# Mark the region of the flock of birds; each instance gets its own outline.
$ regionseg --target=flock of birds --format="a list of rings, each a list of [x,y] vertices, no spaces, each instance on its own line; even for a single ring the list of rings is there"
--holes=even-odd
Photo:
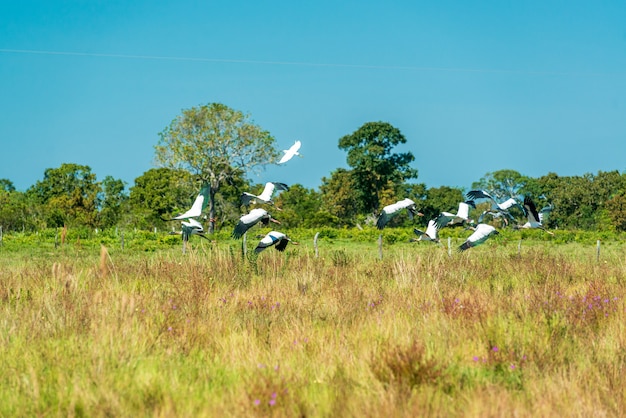
[[[545,229],[543,224],[544,216],[552,210],[552,206],[548,205],[538,211],[533,201],[527,196],[522,200],[512,197],[502,202],[500,202],[485,190],[471,190],[465,196],[467,200],[460,202],[456,213],[442,212],[428,223],[425,232],[414,227],[414,232],[419,237],[412,241],[427,241],[440,244],[439,230],[445,227],[461,226],[474,232],[456,250],[463,251],[481,244],[491,237],[499,233],[495,227],[485,222],[487,217],[500,220],[505,227],[517,220],[511,212],[511,208],[519,208],[527,220],[524,224],[513,224],[514,229],[541,229],[552,235],[553,233]],[[165,221],[181,220],[181,237],[186,242],[192,234],[207,239],[202,226],[198,219],[209,202],[209,186],[205,185],[200,191],[191,208],[186,212]],[[256,207],[241,216],[231,235],[235,239],[242,238],[250,228],[258,224],[266,226],[271,222],[281,224],[262,208]],[[411,220],[416,216],[424,216],[417,209],[417,205],[413,200],[406,198],[383,208],[377,217],[376,224],[378,229],[383,230],[390,220],[406,209]],[[269,205],[280,211],[281,209],[274,205],[272,198],[276,191],[289,190],[288,184],[277,182],[267,182],[261,194],[257,195],[247,192],[241,193],[241,204],[247,208],[252,204],[259,203]],[[262,237],[255,249],[256,254],[273,245],[277,251],[284,251],[289,243],[297,245],[287,234],[273,230]],[[491,208],[483,212],[476,222],[469,217],[471,208],[476,208],[475,200],[487,199],[492,202]],[[301,141],[296,141],[289,149],[283,151],[283,156],[276,164],[284,164],[295,156],[300,156]]]
[[[439,235],[439,230],[445,227],[462,226],[474,232],[456,250],[463,251],[481,244],[491,237],[499,233],[495,227],[484,222],[486,217],[490,216],[494,219],[500,219],[506,227],[512,222],[517,222],[510,210],[516,206],[523,212],[526,219],[526,223],[513,225],[513,229],[540,229],[549,234],[554,234],[550,231],[546,230],[543,224],[544,217],[553,209],[552,205],[547,205],[538,211],[532,199],[527,196],[521,201],[512,197],[501,203],[487,192],[483,190],[471,190],[465,196],[468,200],[460,203],[456,214],[448,212],[441,212],[436,218],[429,220],[426,231],[415,228],[414,232],[419,237],[414,241],[428,241],[440,244]],[[417,209],[416,203],[410,199],[405,199],[384,207],[377,219],[377,227],[382,230],[391,219],[405,209],[407,210],[410,220],[415,216],[424,216]],[[491,201],[492,207],[482,213],[476,222],[469,217],[470,207],[476,208],[475,200],[486,199]]]

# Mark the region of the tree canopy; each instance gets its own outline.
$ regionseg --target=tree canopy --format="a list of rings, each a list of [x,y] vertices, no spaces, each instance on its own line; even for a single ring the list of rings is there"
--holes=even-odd
[[[361,210],[371,213],[377,211],[380,205],[380,193],[391,184],[401,184],[412,178],[417,178],[418,171],[410,167],[410,163],[415,159],[411,152],[397,153],[392,152],[395,146],[406,143],[406,139],[398,129],[386,122],[368,122],[354,132],[339,139],[339,148],[347,152],[347,163],[353,170],[353,177],[355,192],[361,205]]]
[[[210,218],[209,232],[213,231],[215,224],[215,196],[223,185],[254,172],[277,159],[279,154],[275,147],[275,140],[271,134],[252,122],[250,116],[219,103],[210,104],[186,109],[161,132],[159,141],[155,148],[157,163],[164,167],[186,170],[211,187]]]

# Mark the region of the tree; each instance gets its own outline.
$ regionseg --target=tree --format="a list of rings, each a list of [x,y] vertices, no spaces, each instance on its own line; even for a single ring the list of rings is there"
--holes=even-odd
[[[189,209],[198,193],[191,175],[186,170],[176,170],[162,167],[148,170],[135,179],[134,185],[130,189],[129,201],[133,214],[136,218],[136,225],[143,228],[161,226],[165,224],[161,218],[174,214],[182,213]]]
[[[58,168],[49,168],[44,171],[44,178],[27,190],[28,196],[33,198],[36,203],[44,205],[45,216],[47,225],[51,227],[63,226],[64,224],[77,225],[83,225],[93,227],[97,226],[97,219],[99,203],[99,185],[96,181],[96,175],[92,173],[89,166],[70,163],[64,163]]]
[[[338,219],[342,225],[354,225],[357,215],[363,206],[355,193],[355,182],[352,170],[340,168],[332,172],[330,179],[323,176],[320,188],[322,203],[322,209]]]
[[[415,159],[411,152],[399,153],[392,153],[393,147],[399,144],[405,144],[407,140],[398,129],[385,122],[368,122],[351,134],[339,139],[339,148],[348,152],[347,164],[354,169],[352,175],[354,183],[356,196],[365,211],[369,213],[375,213],[380,205],[380,192],[390,184],[400,184],[411,178],[417,178],[417,170],[408,166]]]
[[[435,188],[429,188],[426,193],[426,198],[419,210],[424,214],[423,220],[427,222],[427,221],[436,217],[443,211],[454,213],[458,211],[459,202],[465,201],[462,189],[445,186]]]
[[[329,214],[320,211],[322,203],[321,194],[312,189],[308,189],[299,184],[295,184],[290,186],[289,190],[281,192],[275,200],[275,205],[283,209],[281,212],[277,213],[272,212],[280,221],[283,227],[287,228],[300,227],[308,228],[319,226],[326,226],[325,221],[329,219]]]
[[[15,188],[13,182],[8,179],[3,178],[1,179],[0,180],[0,191],[4,191],[9,192],[15,191]]]
[[[480,189],[488,191],[493,196],[497,199],[505,200],[518,195],[521,189],[525,186],[529,179],[518,172],[514,170],[504,169],[489,173],[488,173],[482,178],[479,181],[472,184],[472,189]]]
[[[101,190],[99,200],[101,205],[99,213],[99,223],[102,228],[106,228],[114,226],[118,223],[122,216],[124,207],[128,200],[128,196],[125,192],[125,183],[119,179],[115,179],[111,176],[106,176],[100,185]]]
[[[209,210],[210,222],[209,233],[213,232],[215,225],[215,197],[223,185],[235,178],[244,176],[249,172],[254,172],[277,159],[279,154],[275,147],[275,140],[268,132],[251,122],[249,116],[219,103],[210,104],[185,110],[161,132],[159,141],[155,148],[157,162],[164,167],[187,170],[203,182],[211,185]]]

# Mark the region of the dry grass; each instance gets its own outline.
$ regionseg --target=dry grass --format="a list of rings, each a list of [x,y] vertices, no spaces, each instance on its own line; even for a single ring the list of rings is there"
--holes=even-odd
[[[383,416],[619,416],[626,407],[626,334],[624,330],[625,254],[621,246],[612,246],[597,263],[592,249],[579,246],[525,247],[519,256],[514,246],[486,245],[449,257],[444,249],[426,245],[395,245],[381,261],[373,247],[329,247],[317,258],[308,246],[291,247],[283,254],[270,250],[243,260],[231,243],[193,246],[183,257],[179,250],[163,250],[150,254],[65,247],[48,254],[0,253],[0,348],[3,361],[0,379],[0,416]]]

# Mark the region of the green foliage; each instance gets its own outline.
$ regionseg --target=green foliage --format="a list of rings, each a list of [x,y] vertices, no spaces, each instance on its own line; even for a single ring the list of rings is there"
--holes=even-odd
[[[348,152],[347,163],[353,170],[354,193],[362,206],[358,208],[368,213],[375,213],[380,208],[380,192],[390,184],[400,184],[410,179],[417,177],[417,170],[410,167],[410,163],[415,159],[412,153],[408,152],[402,153],[392,153],[393,149],[396,145],[407,143],[406,139],[398,129],[385,122],[368,122],[354,132],[339,139],[339,148]]]
[[[441,212],[446,211],[452,213],[456,213],[458,209],[459,203],[465,201],[464,195],[462,189],[444,186],[436,188],[429,188],[426,193],[426,197],[424,201],[418,204],[420,212],[424,213],[424,224],[427,224],[428,220],[436,218]]]
[[[266,131],[251,121],[249,116],[219,103],[210,104],[183,110],[182,114],[176,118],[161,132],[159,141],[155,148],[157,162],[164,167],[185,170],[211,186],[211,199],[209,212],[210,222],[209,233],[214,231],[216,213],[215,196],[223,185],[237,178],[243,178],[277,159],[279,154],[275,147],[275,139]]]
[[[167,168],[156,168],[147,171],[135,179],[135,184],[130,189],[129,201],[135,220],[131,223],[140,228],[164,227],[165,223],[161,218],[174,216],[184,212],[190,208],[198,193],[200,185],[192,180],[192,176],[186,171]]]
[[[100,187],[96,180],[96,176],[89,166],[70,163],[64,163],[58,168],[49,168],[45,170],[43,179],[27,190],[27,194],[37,203],[43,206],[43,211],[47,226],[80,225],[97,226],[98,210],[100,204],[99,197]]]
[[[529,178],[514,170],[506,169],[493,172],[487,174],[477,182],[472,183],[472,188],[486,190],[497,199],[505,200],[518,195],[521,189],[523,189],[529,180]]]
[[[334,217],[339,221],[341,226],[350,226],[354,225],[356,215],[363,211],[363,202],[359,200],[355,191],[356,185],[355,178],[352,171],[340,168],[331,173],[331,178],[323,177],[320,188],[322,203],[321,208],[326,212]]]

